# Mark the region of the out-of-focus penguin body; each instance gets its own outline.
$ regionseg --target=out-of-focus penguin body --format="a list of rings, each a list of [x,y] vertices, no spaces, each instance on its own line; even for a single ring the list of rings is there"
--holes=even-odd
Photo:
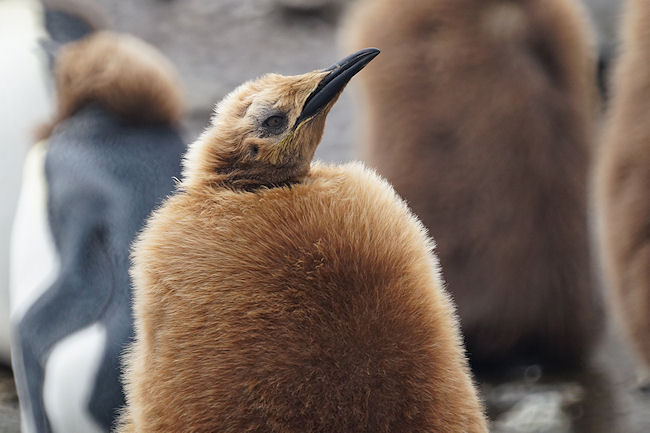
[[[595,191],[599,246],[605,280],[617,317],[638,353],[644,381],[650,379],[650,37],[650,3],[642,0],[629,0],[626,5],[622,28],[622,48],[612,83],[612,99],[604,135],[599,151],[596,166]]]
[[[134,246],[132,274],[134,278],[136,341],[126,357],[127,406],[120,432],[306,432],[487,432],[486,424],[469,373],[451,303],[438,276],[438,266],[424,228],[386,182],[359,164],[332,166],[310,163],[322,133],[326,114],[348,79],[377,53],[367,49],[327,70],[294,77],[269,75],[241,86],[220,103],[211,128],[189,148],[181,189],[155,212]]]
[[[9,282],[10,242],[12,221],[14,217],[20,189],[22,165],[28,149],[33,140],[33,125],[47,118],[51,104],[45,79],[47,72],[43,57],[37,48],[39,39],[45,35],[37,0],[0,1],[0,82],[7,83],[0,88],[0,134],[2,141],[0,145],[0,183],[2,202],[0,209],[0,364],[10,365]]]
[[[580,363],[597,338],[600,327],[600,302],[591,282],[586,209],[586,185],[596,101],[595,71],[587,29],[581,13],[571,0],[533,1],[418,0],[405,3],[394,0],[375,0],[356,3],[342,37],[348,50],[372,43],[383,48],[384,62],[371,65],[362,80],[364,158],[390,181],[427,227],[436,242],[447,285],[457,303],[471,363],[504,366],[510,361],[566,365]]]
[[[132,337],[131,284],[128,273],[130,244],[151,211],[173,188],[175,176],[180,176],[180,160],[185,148],[174,125],[180,114],[180,98],[167,64],[151,48],[132,38],[108,33],[98,33],[63,48],[57,61],[58,112],[49,137],[35,148],[31,166],[34,177],[24,184],[36,189],[23,189],[14,231],[14,279],[12,314],[14,344],[12,349],[13,363],[21,404],[24,432],[94,432],[109,431],[124,399],[120,381],[120,355]],[[49,251],[49,275],[36,280],[28,275],[41,273],[44,263],[34,262],[34,249]],[[128,110],[147,109],[147,104],[157,104],[147,111],[161,115],[155,121]],[[37,228],[42,228],[42,237],[36,245],[24,243]],[[33,206],[33,196],[42,194],[46,204]],[[32,226],[24,225],[37,220],[42,223]]]

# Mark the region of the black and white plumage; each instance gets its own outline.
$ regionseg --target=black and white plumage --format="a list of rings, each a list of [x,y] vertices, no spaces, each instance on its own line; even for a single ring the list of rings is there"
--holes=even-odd
[[[95,69],[120,72],[107,78],[120,81],[109,85],[110,100],[90,90],[99,80],[92,76],[74,77],[77,84],[87,79],[90,85],[86,94],[74,95],[71,113],[59,113],[49,137],[32,148],[28,156],[13,236],[13,274],[12,300],[13,366],[21,404],[23,432],[110,432],[119,408],[124,402],[119,366],[120,356],[133,335],[130,280],[128,273],[130,244],[151,211],[173,189],[175,177],[180,175],[180,160],[185,148],[175,125],[180,111],[180,97],[166,64],[161,64],[151,48],[131,38],[112,34],[102,34],[80,43],[66,59],[69,64],[58,77],[72,71],[94,71],[91,61],[124,62]],[[174,108],[154,119],[130,114],[118,107],[152,107],[148,113],[160,110],[157,98],[162,90]],[[59,103],[70,95],[59,87]],[[147,84],[129,88],[127,80]]]

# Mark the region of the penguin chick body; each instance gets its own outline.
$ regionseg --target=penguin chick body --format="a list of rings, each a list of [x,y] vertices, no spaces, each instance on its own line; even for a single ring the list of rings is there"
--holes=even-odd
[[[132,275],[134,279],[136,339],[125,359],[127,405],[119,432],[306,432],[487,432],[484,416],[468,371],[451,301],[443,289],[431,243],[421,225],[387,183],[359,163],[340,166],[309,165],[322,134],[326,114],[350,76],[345,74],[377,53],[370,51],[352,56],[331,69],[293,77],[269,75],[241,86],[220,103],[211,128],[188,150],[181,189],[154,213],[134,246]]]
[[[613,91],[612,101],[596,165],[595,191],[598,233],[603,273],[615,314],[639,355],[642,374],[650,379],[650,175],[650,49],[650,5],[645,1],[630,0],[626,3],[622,29],[622,49],[612,85]]]
[[[382,47],[382,62],[371,65],[361,82],[365,159],[388,179],[429,229],[436,242],[444,275],[458,308],[471,364],[480,368],[530,362],[564,366],[580,364],[598,337],[600,300],[591,285],[586,208],[587,170],[597,90],[585,22],[576,7],[566,0],[513,2],[461,0],[412,1],[405,5],[395,0],[360,1],[352,10],[342,36],[347,49],[371,43]]]

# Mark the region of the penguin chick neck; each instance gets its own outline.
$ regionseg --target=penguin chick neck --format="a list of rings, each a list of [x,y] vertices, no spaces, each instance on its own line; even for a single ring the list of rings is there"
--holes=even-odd
[[[295,76],[269,74],[241,85],[224,98],[216,107],[211,126],[190,147],[185,157],[182,187],[187,190],[220,187],[242,190],[254,190],[261,187],[277,187],[301,181],[308,173],[316,148],[322,137],[327,114],[350,79],[379,53],[378,49],[368,48],[346,57],[329,68]]]

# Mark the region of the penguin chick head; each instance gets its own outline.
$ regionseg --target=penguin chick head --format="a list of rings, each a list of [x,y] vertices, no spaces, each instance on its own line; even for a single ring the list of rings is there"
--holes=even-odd
[[[228,95],[217,105],[211,125],[196,142],[191,145],[184,162],[184,173],[183,187],[188,188],[220,186],[246,190],[284,185],[299,181],[307,175],[316,148],[321,139],[327,114],[350,79],[379,53],[378,49],[368,48],[346,57],[329,68],[295,76],[269,74],[255,80],[244,83]]]

